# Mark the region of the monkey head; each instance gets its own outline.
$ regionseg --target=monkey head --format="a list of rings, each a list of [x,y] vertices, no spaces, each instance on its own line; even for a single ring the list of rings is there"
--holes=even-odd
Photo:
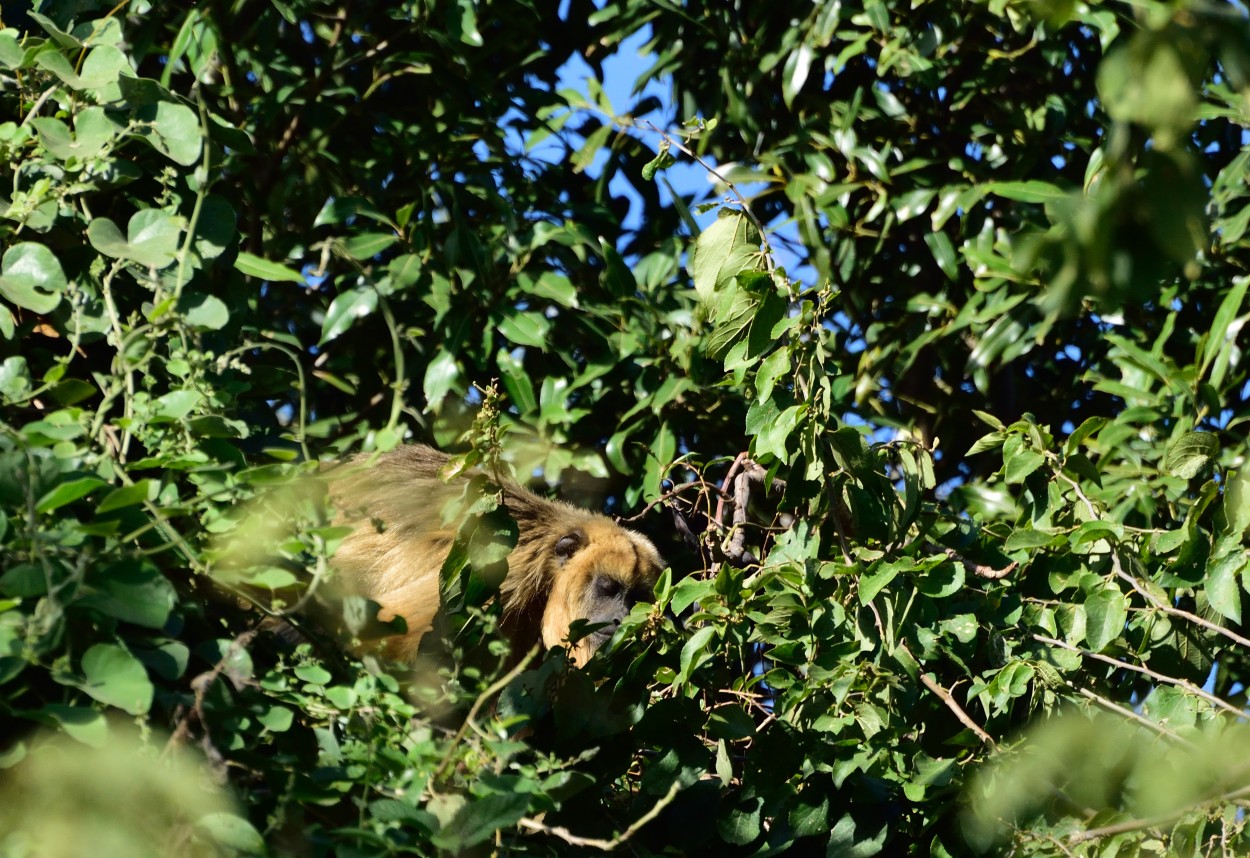
[[[577,642],[570,653],[580,666],[616,631],[622,620],[638,602],[649,600],[656,581],[664,565],[652,543],[640,534],[624,529],[601,516],[588,517],[574,528],[559,536],[552,548],[552,554],[558,567],[543,615],[542,638],[544,645],[550,648],[566,640],[573,623],[580,619],[598,627]]]

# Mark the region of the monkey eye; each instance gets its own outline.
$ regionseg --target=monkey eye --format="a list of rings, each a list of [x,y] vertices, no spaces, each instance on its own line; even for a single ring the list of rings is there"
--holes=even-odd
[[[556,544],[555,549],[555,556],[562,562],[567,560],[578,551],[582,543],[582,538],[579,532],[573,532],[560,538]]]
[[[616,579],[606,575],[600,575],[595,578],[594,585],[596,596],[605,599],[615,598],[622,592],[623,588],[622,584]]]

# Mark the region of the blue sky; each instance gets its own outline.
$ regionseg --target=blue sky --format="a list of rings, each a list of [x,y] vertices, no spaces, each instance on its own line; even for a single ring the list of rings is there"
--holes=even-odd
[[[677,138],[684,120],[693,118],[675,115],[670,81],[649,81],[640,94],[634,92],[635,81],[656,61],[654,55],[643,51],[652,36],[650,28],[646,26],[637,33],[621,42],[613,53],[603,61],[602,89],[617,116],[625,114],[643,97],[655,96],[661,107],[637,117],[648,120]],[[703,167],[674,151],[677,163],[661,174],[678,194],[694,196],[695,203],[721,199]],[[559,86],[588,94],[587,82],[595,73],[581,57],[573,57],[562,69]],[[814,285],[814,270],[798,265],[798,260],[774,243],[774,257],[793,279],[803,280],[809,286]],[[626,180],[618,175],[609,185],[610,191],[631,201],[631,209],[625,226],[635,226],[641,214],[641,203]],[[653,150],[658,150],[661,140],[659,134],[639,128],[634,134]],[[692,211],[700,227],[705,227],[717,217],[714,209],[703,213]],[[797,235],[793,223],[771,225],[780,233],[797,242]],[[738,188],[748,199],[760,190],[760,185],[738,184]],[[607,156],[603,154],[587,171],[590,176],[598,175]],[[658,176],[656,180],[662,200],[669,202],[668,190]],[[716,166],[715,160],[708,157],[708,162]]]

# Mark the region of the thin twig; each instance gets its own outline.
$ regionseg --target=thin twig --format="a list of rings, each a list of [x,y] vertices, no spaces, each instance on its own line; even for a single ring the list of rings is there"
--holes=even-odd
[[[203,704],[208,691],[232,662],[236,654],[251,644],[257,634],[257,630],[252,629],[242,633],[232,641],[217,663],[209,670],[194,677],[190,683],[194,695],[191,707],[180,707],[181,715],[161,754],[162,759],[185,742],[190,733],[189,721],[193,718],[200,724],[203,732],[199,745],[212,765],[214,775],[223,785],[226,780],[226,763],[221,753],[213,743],[209,726],[203,715]]]
[[[725,499],[732,500],[731,483],[746,460],[748,455],[745,451],[738,454],[734,460],[721,484],[714,519],[715,524],[724,529],[724,521],[723,516]]]
[[[932,555],[938,555],[943,554],[962,565],[964,569],[975,576],[991,580],[996,580],[1004,578],[1019,567],[1019,563],[1014,561],[1004,567],[1000,568],[978,563],[965,557],[954,549],[932,543],[926,543],[923,550]]]
[[[716,485],[700,479],[694,482],[684,483],[677,486],[669,491],[662,494],[644,507],[637,514],[627,517],[618,517],[617,521],[627,523],[637,521],[662,504],[692,489],[698,489],[703,492],[722,493],[722,489]]]
[[[676,797],[681,785],[679,781],[674,781],[665,795],[646,813],[629,826],[619,835],[611,840],[582,837],[574,834],[566,828],[559,826],[548,826],[534,818],[523,818],[518,821],[519,826],[528,830],[551,834],[572,845],[594,848],[604,851],[611,851],[623,844],[639,830],[655,818]]]
[[[1126,582],[1151,605],[1169,615],[1182,618],[1225,637],[1241,646],[1250,648],[1250,640],[1196,614],[1163,602],[1145,588],[1135,577],[1124,570],[1118,554],[1113,548],[1110,555],[1113,570],[1117,577]],[[1098,518],[1097,506],[1084,493],[1077,482],[1061,472],[1056,471],[1056,475],[1069,484],[1093,517]]]
[[[435,783],[451,763],[457,748],[469,729],[471,724],[487,701],[502,690],[525,669],[539,651],[539,645],[535,644],[511,670],[483,691],[475,701],[465,719],[452,738],[450,746],[445,756],[428,781],[431,786]]]
[[[1196,746],[1191,742],[1163,725],[1150,720],[1128,708],[1120,705],[1086,688],[1077,689],[1069,684],[1069,688],[1074,688],[1080,695],[1124,717],[1134,721],[1192,750],[1196,750]]]
[[[669,145],[696,162],[710,175],[722,182],[738,201],[746,215],[759,232],[761,242],[764,248],[763,259],[767,271],[771,273],[774,269],[771,247],[763,224],[753,211],[749,202],[733,182],[709,164],[698,154],[677,140],[670,134],[649,121],[633,122],[634,127],[643,127],[661,136]],[[620,121],[613,117],[613,122]]]
[[[1084,655],[1113,666],[1141,673],[1161,683],[1173,685],[1183,689],[1229,713],[1238,719],[1243,718],[1246,713],[1213,694],[1206,691],[1187,680],[1169,676],[1142,666],[1101,654],[1085,648],[1072,645],[1063,641],[1037,634],[1032,634],[1034,639],[1046,644]]]
[[[943,702],[963,725],[973,732],[981,741],[992,749],[996,749],[997,745],[994,739],[980,726],[975,722],[946,689],[927,673],[921,672],[919,676],[921,683]],[[899,648],[910,658],[914,661],[918,661],[905,644],[900,644]]]
[[[45,90],[35,102],[21,124],[24,126],[30,123],[36,117],[43,106],[56,90],[60,87],[59,82]]]
[[[985,730],[975,723],[962,707],[954,699],[952,695],[927,673],[920,673],[920,681],[947,706],[962,724],[972,731],[982,742],[992,748],[998,747],[994,740]]]
[[[1069,836],[1069,843],[1079,843],[1121,833],[1146,829],[1159,828],[1173,822],[1188,813],[1204,806],[1226,802],[1233,802],[1250,794],[1250,787],[1242,787],[1174,811],[1170,813],[1141,819],[1130,820],[1080,832],[1076,832]]]
[[[1117,577],[1126,582],[1149,603],[1154,607],[1168,615],[1182,618],[1227,638],[1240,646],[1250,649],[1250,640],[1200,616],[1161,601],[1140,584],[1136,578],[1123,570],[1118,555],[1113,551],[1111,555],[1113,568]]]

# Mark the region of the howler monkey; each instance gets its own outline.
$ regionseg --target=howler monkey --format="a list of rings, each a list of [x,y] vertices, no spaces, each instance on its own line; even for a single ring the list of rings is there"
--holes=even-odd
[[[647,600],[664,565],[655,547],[646,537],[618,526],[607,517],[539,496],[510,481],[502,481],[502,502],[519,527],[518,539],[507,560],[507,573],[500,587],[503,629],[520,651],[539,641],[551,648],[567,638],[571,623],[579,619],[605,625],[576,644],[571,656],[580,666],[612,633],[637,600]],[[443,510],[464,491],[464,480],[445,481],[439,476],[450,457],[429,447],[409,444],[378,457],[372,464],[331,483],[331,496],[347,520],[357,524],[353,533],[345,539],[332,560],[346,589],[380,604],[379,620],[404,617],[408,632],[384,639],[383,651],[396,660],[413,661],[422,635],[429,630],[439,605],[440,570],[451,548],[459,520],[443,523]]]

